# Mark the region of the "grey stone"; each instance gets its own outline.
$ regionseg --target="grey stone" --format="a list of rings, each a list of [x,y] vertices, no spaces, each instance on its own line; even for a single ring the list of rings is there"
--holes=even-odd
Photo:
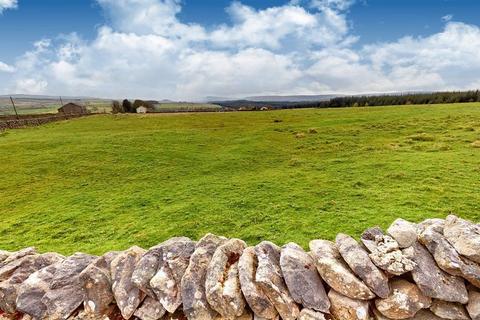
[[[211,307],[221,315],[225,319],[234,319],[241,316],[244,312],[246,303],[241,291],[238,272],[238,261],[246,246],[244,241],[237,239],[231,239],[217,248],[211,260],[207,270],[205,286],[206,290],[206,298]]]
[[[169,313],[174,313],[178,307],[182,304],[181,287],[182,278],[189,264],[190,258],[195,249],[195,242],[185,237],[180,237],[168,240],[162,244],[162,248],[160,258],[158,265],[158,269],[153,277],[150,281],[150,286],[158,300]]]
[[[370,252],[369,256],[374,264],[381,269],[392,275],[396,275],[398,276],[406,273],[412,271],[416,264],[412,260],[413,251],[411,247],[401,250],[397,242],[392,237],[383,234],[383,232],[378,228],[372,228],[366,230],[362,235],[361,241]]]
[[[85,313],[100,316],[105,314],[108,312],[110,305],[114,300],[112,289],[111,266],[112,261],[118,256],[119,252],[109,252],[98,258],[83,270],[80,275],[80,283],[85,292],[84,301],[84,307]]]
[[[392,290],[390,295],[386,298],[382,299],[380,298],[375,300],[376,309],[387,318],[394,319],[406,319],[412,317],[420,310],[429,307],[432,302],[431,298],[424,295],[416,285],[400,278],[391,282],[391,286]]]
[[[159,301],[149,296],[147,296],[140,307],[135,311],[134,316],[142,320],[158,320],[162,318],[166,311]]]
[[[369,311],[369,305],[368,301],[355,299],[350,298],[339,293],[334,290],[329,290],[328,296],[331,302],[331,312],[332,316],[336,319],[347,320],[370,320]]]
[[[248,304],[254,313],[256,319],[274,319],[278,317],[278,314],[273,304],[263,290],[256,281],[255,279],[258,263],[254,247],[248,247],[243,252],[239,260],[238,269],[239,267],[239,278],[243,294]]]
[[[19,286],[16,301],[16,307],[17,311],[27,314],[36,319],[42,319],[46,317],[47,307],[42,301],[43,295],[49,290],[49,286],[59,265],[59,262],[63,260],[63,257],[58,257],[58,261],[33,273]]]
[[[360,239],[369,252],[373,252],[377,250],[378,243],[381,238],[385,236],[382,230],[378,227],[373,227],[364,231]],[[396,247],[399,248],[397,243]]]
[[[434,226],[430,226],[425,228],[419,235],[419,241],[426,246],[429,251],[433,256],[438,266],[444,271],[452,275],[460,276],[464,278],[474,285],[480,288],[480,265],[459,255],[455,249],[446,239],[441,233],[437,232]]]
[[[480,263],[480,226],[477,225],[453,215],[449,215],[446,219],[444,230],[444,234],[448,241],[453,245],[457,252],[473,261]]]
[[[255,279],[257,283],[268,297],[283,320],[295,320],[299,315],[300,310],[291,296],[285,284],[280,266],[280,248],[271,242],[264,241],[255,246],[255,252],[257,257],[258,263]]]
[[[38,253],[35,247],[29,247],[19,251],[8,254],[8,256],[4,260],[0,262],[0,269],[12,262],[14,261],[22,258],[29,255],[33,255],[38,254]],[[0,274],[0,276],[0,282],[2,279]]]
[[[132,282],[141,290],[146,294],[152,298],[156,298],[155,292],[153,290],[150,285],[150,282],[157,272],[159,268],[159,264],[162,253],[162,244],[160,244],[150,248],[140,259],[135,267],[132,276]]]
[[[311,309],[305,308],[301,310],[299,315],[298,320],[326,320],[324,314],[320,312]]]
[[[437,316],[443,319],[456,320],[471,320],[464,306],[457,303],[447,302],[439,300],[434,300],[430,308],[431,311]]]
[[[34,254],[24,255],[20,258],[12,260],[7,264],[0,268],[0,281],[3,280],[0,284],[0,309],[1,309],[8,313],[14,313],[17,307],[16,304],[17,295],[21,285],[27,278],[35,272],[45,267],[60,261],[63,257],[55,253],[47,253],[43,254]]]
[[[367,300],[375,298],[375,294],[359,279],[358,279],[342,259],[335,244],[329,241],[323,240],[314,240],[310,242],[311,253],[318,271],[320,275],[329,286],[339,293],[353,299]]]
[[[446,273],[439,268],[432,256],[427,249],[418,242],[413,245],[414,251],[414,259],[416,266],[412,273],[413,279],[423,293],[429,297],[450,302],[458,302],[464,304],[468,302],[468,294],[463,279]]]
[[[207,269],[209,264],[216,249],[227,241],[226,238],[217,236],[212,234],[206,234],[196,245],[195,250],[191,256],[189,265],[184,274],[181,284],[181,291],[183,303],[183,310],[186,316],[190,320],[204,320],[215,319],[216,313],[208,304],[206,299],[205,284]]]
[[[68,318],[68,320],[123,320],[124,318],[122,317],[120,312],[116,305],[111,305],[104,315],[96,315],[89,313],[85,312],[85,310],[79,310]]]
[[[466,304],[466,308],[472,320],[480,320],[480,291],[479,291],[472,287],[470,287],[469,290],[469,300],[467,306]]]
[[[436,232],[437,232],[443,235],[444,226],[445,224],[445,220],[443,219],[439,219],[435,218],[433,219],[427,219],[420,223],[416,225],[417,233],[417,235],[420,235],[426,228],[430,228]]]
[[[283,247],[281,251],[280,262],[281,270],[286,284],[291,295],[295,302],[304,306],[307,310],[311,309],[327,313],[330,308],[330,303],[321,279],[315,266],[314,259],[299,246],[293,243],[289,243]]]
[[[358,244],[356,240],[349,236],[344,234],[337,234],[336,241],[337,247],[342,257],[354,273],[379,297],[385,298],[389,295],[390,291],[388,279],[384,273],[377,268],[370,258],[366,250]]]
[[[117,304],[121,312],[122,316],[126,319],[130,319],[145,297],[145,295],[132,281],[132,275],[136,265],[146,251],[144,249],[134,246],[118,255],[111,263],[112,290]]]
[[[55,272],[49,282],[49,286],[41,300],[43,304],[47,307],[46,314],[48,319],[66,319],[77,309],[82,305],[85,295],[84,291],[81,285],[79,276],[84,269],[98,257],[81,253],[77,253],[57,263]]]
[[[412,246],[417,240],[417,235],[416,228],[415,224],[400,218],[395,220],[387,230],[387,233],[394,238],[397,242],[400,248],[406,248]]]

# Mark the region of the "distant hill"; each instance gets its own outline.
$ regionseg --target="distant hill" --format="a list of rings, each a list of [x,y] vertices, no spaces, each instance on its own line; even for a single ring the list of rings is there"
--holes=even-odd
[[[326,95],[275,95],[257,96],[253,96],[238,98],[230,98],[218,96],[207,96],[205,99],[206,102],[227,101],[240,101],[263,102],[306,102],[323,101],[327,101],[333,98],[344,96],[337,94],[328,94]]]
[[[341,95],[335,95],[290,95],[280,96],[276,95],[264,96],[256,96],[246,97],[244,100],[259,102],[266,102],[264,101],[273,102],[305,102],[322,101],[326,101],[336,97],[343,96]]]

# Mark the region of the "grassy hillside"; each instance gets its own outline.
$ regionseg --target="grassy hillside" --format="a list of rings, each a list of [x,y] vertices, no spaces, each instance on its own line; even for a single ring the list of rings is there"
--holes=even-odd
[[[149,247],[171,236],[184,235],[197,238],[208,232],[243,238],[252,244],[263,239],[269,239],[281,244],[292,240],[304,245],[312,238],[333,238],[337,232],[346,232],[357,236],[367,227],[378,224],[384,227],[400,216],[416,221],[431,217],[442,217],[452,212],[479,222],[480,215],[480,103],[473,104],[308,110],[290,110],[270,112],[162,115],[103,115],[0,133],[0,249],[14,249],[34,244],[42,250],[56,250],[66,253],[81,250],[93,253],[125,248],[133,244]]]

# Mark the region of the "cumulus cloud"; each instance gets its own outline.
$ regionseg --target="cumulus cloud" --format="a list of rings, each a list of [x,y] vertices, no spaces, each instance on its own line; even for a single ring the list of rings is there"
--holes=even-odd
[[[17,0],[0,0],[0,15],[4,10],[9,9],[13,9],[17,8],[18,5]]]
[[[1,60],[0,62],[0,72],[13,73],[15,70],[15,68],[7,64],[2,62]]]
[[[476,76],[480,70],[480,31],[477,26],[454,22],[446,23],[443,31],[427,37],[405,37],[393,42],[372,44],[359,49],[352,45],[356,40],[347,18],[347,11],[354,1],[339,0],[290,1],[284,5],[259,10],[234,1],[226,10],[231,22],[208,28],[201,25],[184,23],[177,18],[182,8],[180,0],[97,0],[109,18],[107,24],[99,28],[95,40],[86,41],[76,34],[38,41],[31,50],[18,58],[14,66],[7,66],[11,75],[5,91],[114,97],[131,97],[185,99],[199,99],[211,95],[238,97],[261,94],[296,94],[351,93],[417,90],[465,89],[475,87],[479,82]]]

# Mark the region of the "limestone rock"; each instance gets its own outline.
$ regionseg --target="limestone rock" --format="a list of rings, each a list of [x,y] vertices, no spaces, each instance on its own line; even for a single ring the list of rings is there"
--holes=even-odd
[[[415,316],[407,319],[410,320],[445,320],[441,318],[440,318],[435,315],[430,311],[427,309],[422,309],[415,314]],[[373,307],[373,319],[378,320],[394,320],[388,318],[383,315],[377,310]]]
[[[359,279],[355,276],[346,264],[342,259],[334,243],[324,240],[314,240],[310,242],[310,250],[318,271],[320,275],[328,285],[341,294],[353,299],[367,300],[372,299],[375,297],[374,293]]]
[[[281,270],[286,284],[291,295],[295,302],[304,306],[305,313],[310,309],[327,313],[330,308],[330,303],[325,290],[321,279],[315,266],[313,258],[309,255],[299,246],[293,243],[289,243],[283,247],[281,251],[280,262]]]
[[[332,316],[336,319],[347,320],[369,320],[369,305],[368,301],[352,299],[343,295],[339,293],[334,290],[329,290],[328,296],[331,302],[331,312]]]
[[[458,302],[464,304],[468,302],[468,294],[463,279],[446,273],[440,269],[427,249],[418,242],[413,246],[414,250],[414,259],[416,266],[412,273],[413,279],[423,293],[427,296],[449,302]]]
[[[374,320],[393,320],[386,317],[379,311],[374,307],[372,307],[373,317]]]
[[[246,304],[241,291],[238,272],[238,261],[246,245],[244,241],[237,239],[231,239],[217,248],[211,260],[207,270],[205,286],[206,290],[206,298],[211,307],[221,315],[224,319],[233,319],[242,315],[244,312]]]
[[[447,302],[439,300],[434,300],[430,308],[431,311],[437,316],[443,319],[456,320],[471,320],[464,306],[457,303]]]
[[[412,251],[411,247],[401,250],[397,242],[392,237],[383,234],[383,232],[378,228],[366,229],[361,238],[362,242],[370,252],[369,256],[374,264],[381,269],[392,275],[400,275],[412,271],[416,264],[412,260],[413,251]]]
[[[63,257],[59,257],[58,261],[31,274],[19,287],[16,302],[16,307],[17,311],[27,314],[36,319],[42,319],[46,317],[47,308],[42,301],[42,298],[49,289],[50,284],[58,267],[60,261],[62,261]]]
[[[182,304],[181,287],[182,278],[189,264],[190,258],[195,249],[195,242],[185,237],[179,237],[168,240],[162,244],[161,256],[158,265],[158,270],[150,281],[150,285],[157,298],[166,310],[170,313],[174,313],[178,307]]]
[[[241,315],[237,317],[234,318],[234,320],[254,320],[254,316],[250,311],[251,310],[245,309],[245,312]],[[222,317],[219,313],[215,318],[215,320],[227,320],[227,318]],[[259,320],[261,319],[256,318],[255,319]],[[277,318],[276,320],[278,320]]]
[[[387,233],[395,239],[399,245],[400,248],[406,248],[412,246],[417,240],[417,235],[416,228],[415,224],[409,222],[403,219],[399,218],[394,221],[391,226],[387,229]]]
[[[33,255],[38,254],[38,253],[35,247],[29,247],[19,251],[8,254],[8,255],[4,260],[0,262],[0,269],[12,262],[14,261],[22,258],[29,255]],[[2,279],[0,275],[0,282],[1,280]]]
[[[420,223],[416,225],[417,233],[417,235],[420,235],[426,228],[430,228],[434,231],[439,233],[443,235],[444,226],[445,224],[445,220],[443,219],[439,219],[435,218],[433,219],[427,219]]]
[[[9,257],[12,253],[8,251],[2,250],[0,250],[0,263],[1,263]]]
[[[153,290],[150,285],[150,282],[157,272],[159,268],[159,264],[162,253],[162,244],[160,244],[150,248],[140,259],[135,267],[132,276],[132,282],[141,290],[146,294],[152,298],[156,298],[155,292]]]
[[[158,320],[162,318],[166,311],[160,303],[160,302],[153,298],[149,296],[147,296],[140,307],[135,311],[134,316],[142,320]]]
[[[145,297],[145,295],[132,281],[132,275],[138,262],[146,251],[144,249],[134,246],[118,255],[111,263],[112,290],[116,302],[122,314],[125,319],[130,319]]]
[[[434,226],[426,227],[419,235],[419,241],[426,246],[429,251],[433,256],[438,266],[444,271],[452,275],[461,276],[476,286],[480,288],[480,265],[459,255],[455,249],[446,239],[441,233],[437,232]]]
[[[424,309],[422,310],[421,310],[413,317],[409,320],[445,320],[439,317],[438,317],[430,311],[425,309]]]
[[[446,219],[444,230],[444,234],[448,241],[453,245],[457,252],[475,262],[480,263],[480,226],[477,225],[457,217],[453,215],[449,215]]]
[[[239,278],[243,294],[248,304],[254,313],[256,318],[271,319],[278,317],[278,313],[270,300],[258,284],[255,279],[258,263],[254,247],[248,247],[243,252],[239,260],[238,269],[239,267]]]
[[[364,231],[360,239],[369,252],[372,252],[376,251],[380,240],[385,236],[382,230],[378,227],[373,227]],[[398,248],[398,242],[395,247]],[[394,239],[388,236],[389,238]]]
[[[299,315],[298,320],[326,320],[324,314],[320,312],[311,309],[305,308],[301,310]]]
[[[283,320],[293,320],[298,317],[300,310],[291,296],[285,284],[280,266],[280,248],[271,242],[264,241],[255,246],[255,252],[258,260],[258,264],[255,279],[258,284],[268,297]]]
[[[384,273],[377,268],[371,260],[367,252],[358,244],[356,240],[349,236],[344,234],[338,234],[336,238],[336,244],[341,255],[345,261],[352,270],[377,296],[385,298],[389,295],[390,291],[388,280]]]
[[[431,298],[424,295],[416,285],[400,278],[391,282],[392,293],[387,298],[383,299],[380,298],[374,301],[378,311],[386,317],[392,319],[406,319],[412,317],[420,310],[424,308],[428,308],[432,302]]]
[[[469,300],[467,305],[466,308],[472,320],[480,320],[480,292],[476,290],[473,288],[469,288]]]
[[[109,252],[98,258],[83,270],[80,275],[80,283],[85,292],[84,301],[84,309],[86,314],[101,315],[105,314],[109,309],[110,304],[114,301],[113,291],[112,293],[111,265],[112,261],[118,256],[119,252]]]
[[[22,283],[33,273],[45,267],[60,261],[63,257],[55,253],[47,253],[45,254],[36,254],[22,255],[21,258],[10,260],[10,262],[0,269],[0,281],[3,280],[0,284],[0,309],[1,309],[8,313],[14,313],[17,307],[16,302],[18,291]]]
[[[68,320],[124,320],[124,319],[121,315],[120,310],[115,306],[117,305],[111,305],[104,315],[93,315],[90,313],[85,312],[85,310],[80,310],[68,318]]]
[[[227,241],[227,238],[217,236],[212,234],[206,234],[196,245],[195,250],[191,256],[189,265],[185,272],[181,282],[181,291],[183,303],[183,310],[186,316],[190,320],[205,320],[214,319],[216,313],[208,304],[206,299],[205,284],[207,269],[209,264],[216,249]]]
[[[84,299],[85,295],[79,279],[80,273],[91,263],[97,258],[91,255],[81,253],[77,253],[56,264],[56,268],[52,278],[50,279],[48,288],[41,300],[43,304],[47,307],[46,313],[48,319],[66,319],[81,305]]]

